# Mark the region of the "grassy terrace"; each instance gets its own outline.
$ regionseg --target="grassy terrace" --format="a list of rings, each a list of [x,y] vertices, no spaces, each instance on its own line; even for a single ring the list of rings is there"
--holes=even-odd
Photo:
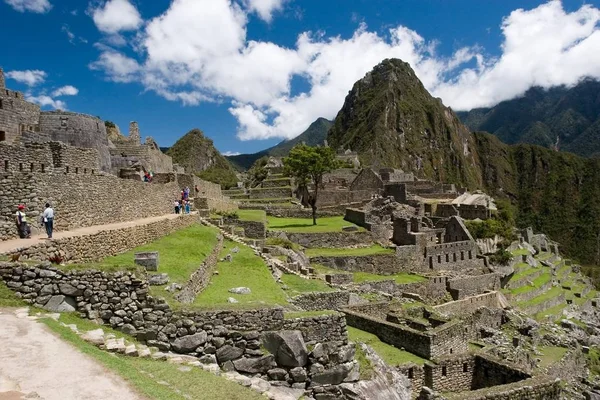
[[[528,307],[540,304],[552,298],[560,295],[564,291],[559,287],[552,287],[552,288],[540,295],[528,301],[520,302],[516,304],[522,307]]]
[[[309,257],[315,257],[322,256],[326,257],[347,256],[359,256],[382,255],[391,255],[395,254],[393,249],[386,248],[379,245],[374,245],[369,247],[355,248],[344,248],[340,249],[334,248],[320,248],[306,249],[305,254]]]
[[[358,283],[389,280],[395,280],[399,284],[406,284],[426,281],[427,278],[419,275],[407,273],[401,273],[390,275],[381,275],[363,272],[352,272],[354,282]],[[323,274],[334,273],[344,273],[347,271],[341,271],[318,264],[311,264],[317,273]]]
[[[289,274],[284,274],[281,278],[283,282],[287,287],[288,292],[290,296],[295,296],[301,294],[312,292],[326,292],[335,291],[324,282],[325,281],[314,279],[304,279],[298,276]]]
[[[538,268],[534,268],[525,263],[520,263],[515,266],[515,270],[516,272],[511,279],[511,281],[517,281],[537,272],[541,269]]]
[[[519,249],[511,251],[511,253],[514,257],[515,256],[529,255],[531,253],[526,249]]]
[[[275,281],[263,260],[255,254],[250,248],[226,241],[225,246],[220,256],[221,259],[231,252],[233,258],[232,262],[219,262],[217,266],[218,276],[214,274],[208,287],[196,297],[193,306],[207,309],[218,308],[241,308],[264,307],[279,305],[288,305],[287,298],[282,288]],[[229,293],[228,290],[237,287],[247,287],[251,290],[250,294],[245,295]],[[235,298],[240,303],[228,303],[228,297]],[[231,250],[238,246],[239,252],[234,254]]]
[[[540,357],[541,361],[539,367],[545,368],[561,360],[569,349],[561,347],[545,346],[541,346],[537,348],[542,354]]]
[[[374,349],[378,354],[388,365],[393,366],[410,363],[414,363],[418,365],[423,365],[426,360],[418,356],[385,343],[380,340],[377,336],[367,332],[362,331],[352,327],[347,327],[350,340],[356,342],[365,343]]]
[[[267,217],[269,230],[290,232],[303,233],[339,232],[346,226],[352,226],[352,224],[344,220],[343,216],[325,217],[317,218],[317,226],[313,225],[312,218],[281,218],[269,216]],[[359,228],[359,230],[364,231],[364,228]]]
[[[0,279],[0,307],[20,307],[25,305],[25,303],[15,296],[15,294],[12,290],[8,288],[4,282]]]
[[[549,252],[541,252],[534,258],[536,258],[540,261],[544,261],[547,260],[552,257],[553,254]]]
[[[240,220],[246,221],[265,222],[266,220],[266,212],[263,210],[245,210],[241,209],[236,211],[237,214]]]
[[[516,295],[529,292],[533,290],[538,289],[552,280],[552,276],[550,272],[545,272],[536,278],[532,281],[533,285],[525,285],[518,288],[509,290],[510,294]]]

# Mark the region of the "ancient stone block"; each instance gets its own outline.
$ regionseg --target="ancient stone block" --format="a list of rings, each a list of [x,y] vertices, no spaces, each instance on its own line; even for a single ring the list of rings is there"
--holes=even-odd
[[[142,266],[148,271],[157,271],[159,262],[159,252],[141,252],[139,253],[135,253],[134,260],[135,264]]]
[[[269,352],[273,354],[278,365],[292,367],[305,366],[308,361],[308,353],[301,331],[279,331],[277,332],[265,332],[262,337],[262,342],[264,346]]]

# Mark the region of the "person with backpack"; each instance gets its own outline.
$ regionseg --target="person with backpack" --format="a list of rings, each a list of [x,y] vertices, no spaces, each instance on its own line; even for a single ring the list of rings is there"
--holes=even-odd
[[[16,213],[16,221],[17,227],[19,234],[20,239],[31,238],[31,231],[27,221],[27,216],[25,212],[25,205],[20,204]]]
[[[45,209],[43,213],[43,220],[46,230],[48,237],[48,239],[52,239],[53,228],[54,212],[53,208],[51,207],[49,203],[45,203]]]

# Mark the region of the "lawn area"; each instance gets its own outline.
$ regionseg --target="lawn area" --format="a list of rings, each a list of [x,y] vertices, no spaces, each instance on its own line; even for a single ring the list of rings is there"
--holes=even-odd
[[[159,251],[159,268],[158,273],[168,273],[170,278],[170,282],[185,283],[206,257],[212,250],[217,243],[217,230],[213,228],[204,226],[199,224],[196,224],[166,236],[146,245],[135,248],[125,253],[102,260],[100,264],[112,265],[135,266],[134,261],[134,253],[138,252],[155,251]]]
[[[542,354],[540,357],[541,361],[539,367],[545,368],[561,360],[568,350],[569,349],[561,347],[545,346],[539,346],[538,349]]]
[[[562,311],[566,308],[567,304],[566,303],[564,304],[560,304],[542,311],[534,315],[534,319],[538,321],[546,320],[545,319],[547,315],[554,317],[552,318],[557,318],[562,315]]]
[[[533,285],[525,285],[518,288],[512,289],[508,292],[515,295],[519,294],[526,293],[532,290],[538,289],[552,280],[552,276],[551,273],[547,272],[542,274],[537,277],[532,281]]]
[[[163,361],[144,359],[112,354],[99,349],[95,346],[86,342],[68,328],[51,319],[42,319],[44,323],[64,340],[74,346],[80,351],[122,377],[139,393],[146,398],[156,400],[173,400],[207,398],[214,400],[259,400],[265,398],[256,392],[235,383],[219,377],[195,367],[187,372],[180,371],[180,366]],[[97,329],[98,326],[89,321],[82,320],[72,316],[65,318],[61,316],[60,321],[67,323],[74,323],[82,330]],[[111,332],[108,328],[102,327],[107,332]],[[177,389],[181,392],[177,393],[173,389]],[[169,386],[162,383],[167,382]]]
[[[560,295],[563,291],[563,289],[559,287],[553,287],[541,295],[540,295],[528,301],[516,303],[520,306],[525,307],[533,306],[539,304],[540,304],[552,298]]]
[[[379,275],[363,272],[353,272],[354,280],[355,283],[359,283],[371,281],[376,281],[389,280],[393,279],[396,283],[401,284],[407,284],[412,283],[423,282],[428,279],[419,275],[404,273],[400,273],[388,276],[384,275]]]
[[[326,292],[335,291],[324,282],[324,281],[316,279],[304,279],[298,276],[290,274],[284,274],[281,278],[283,282],[288,288],[288,292],[290,296],[294,296],[305,293],[312,292]]]
[[[377,353],[388,365],[393,366],[405,364],[411,362],[422,366],[426,360],[418,356],[385,343],[380,340],[377,336],[367,332],[362,331],[349,326],[347,328],[350,341],[356,342],[365,343],[374,349]]]
[[[236,212],[240,220],[246,221],[265,222],[266,222],[266,212],[263,210],[254,210],[240,209],[236,211]]]
[[[524,263],[520,263],[515,266],[515,273],[511,279],[511,281],[515,281],[519,280],[536,272],[540,271],[540,269],[538,268],[530,267],[528,264]]]
[[[383,247],[379,245],[374,245],[369,247],[355,248],[314,248],[305,250],[305,254],[309,257],[316,257],[321,256],[325,257],[348,256],[357,256],[384,255],[391,255],[395,254],[393,249]]]
[[[262,259],[254,254],[253,250],[246,246],[240,245],[226,240],[220,259],[231,253],[233,257],[232,262],[218,262],[217,267],[218,275],[213,276],[210,283],[206,289],[196,297],[193,306],[204,308],[244,308],[262,306],[287,305],[287,298],[282,288],[275,282],[268,268]],[[245,295],[229,293],[229,289],[238,287],[247,287],[251,290],[250,294]],[[240,303],[228,303],[228,297],[235,298]],[[231,250],[238,246],[239,252],[234,254]]]
[[[23,301],[16,297],[15,292],[8,288],[4,282],[0,279],[0,307],[21,307],[27,304],[23,302]]]
[[[511,253],[514,257],[515,256],[529,255],[531,253],[526,249],[519,249],[511,251]]]
[[[342,227],[355,225],[343,219],[343,216],[327,217],[318,217],[316,227],[313,223],[312,218],[282,218],[270,216],[267,216],[269,230],[290,232],[299,233],[311,233],[334,232],[342,232]],[[359,228],[359,230],[364,231],[364,228]]]

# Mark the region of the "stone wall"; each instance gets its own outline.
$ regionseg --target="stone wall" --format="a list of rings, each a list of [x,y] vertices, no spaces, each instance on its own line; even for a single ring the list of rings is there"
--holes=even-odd
[[[405,364],[396,367],[396,370],[406,376],[410,380],[411,384],[411,390],[413,394],[419,393],[423,387],[424,381],[424,370],[423,366],[420,366],[413,363]]]
[[[236,220],[232,222],[236,226],[243,228],[245,237],[255,239],[265,239],[267,233],[266,222],[240,220]]]
[[[365,210],[351,208],[347,208],[345,213],[344,220],[369,230],[371,225],[367,220],[367,216]]]
[[[365,272],[383,275],[391,275],[402,271],[402,265],[398,261],[395,255],[391,255],[381,254],[383,255],[361,256],[329,256],[311,257],[309,262],[323,265],[334,269],[352,272]]]
[[[434,270],[463,270],[469,268],[475,268],[483,266],[483,261],[477,258],[477,244],[473,241],[462,241],[458,242],[444,243],[438,245],[428,246],[425,249],[425,257],[427,268]]]
[[[100,166],[103,171],[110,171],[111,166],[111,162],[108,139],[104,122],[98,118],[90,115],[69,112],[59,110],[55,111],[43,111],[40,115],[39,122],[41,131],[49,135],[53,140],[62,142],[75,147],[97,149],[99,156],[99,160]]]
[[[481,307],[486,307],[494,309],[500,308],[499,296],[500,296],[499,292],[493,292],[470,297],[460,300],[450,302],[433,307],[437,311],[443,314],[454,315],[466,315],[471,314]]]
[[[424,385],[436,391],[449,392],[458,392],[471,390],[473,387],[473,379],[476,361],[473,355],[468,354],[453,357],[438,359],[435,364],[427,362],[424,366]]]
[[[342,248],[358,246],[369,246],[373,244],[373,238],[369,232],[328,232],[326,233],[285,233],[285,236],[291,241],[307,248]]]
[[[332,292],[312,292],[296,296],[291,299],[291,303],[307,311],[328,310],[336,310],[349,305],[350,299],[350,292],[346,291],[336,291]]]
[[[106,273],[97,271],[63,271],[45,264],[34,266],[16,263],[0,263],[0,278],[25,301],[38,306],[53,307],[57,304],[62,311],[78,311],[82,316],[99,321],[133,336],[150,346],[154,346],[163,351],[172,351],[199,357],[200,362],[219,364],[223,368],[266,379],[298,383],[297,387],[311,388],[358,380],[358,365],[354,360],[354,346],[348,344],[346,325],[343,315],[332,315],[284,320],[283,308],[210,311],[191,310],[175,312],[161,299],[156,299],[148,295],[148,285],[146,280],[129,272]],[[293,345],[293,353],[284,358],[279,352],[281,337]],[[312,345],[312,351],[308,351],[304,344]]]
[[[561,390],[560,381],[541,376],[510,384],[476,390],[446,397],[445,398],[449,400],[521,400],[525,399],[530,400],[559,400],[561,397]]]
[[[289,207],[283,208],[273,208],[277,206],[270,206],[266,205],[268,206],[263,206],[268,216],[273,216],[283,218],[312,218],[312,210],[308,208],[307,209],[293,208]],[[332,210],[328,210],[318,209],[317,212],[317,217],[332,217],[342,215],[345,213],[336,209]]]
[[[500,275],[493,273],[475,276],[471,276],[456,278],[454,278],[448,281],[448,290],[451,294],[454,300],[459,300],[471,296],[483,293],[487,291],[496,291],[500,289]]]
[[[4,140],[9,144],[18,142],[20,136],[22,131],[39,131],[39,125],[40,107],[25,100],[22,93],[6,89],[3,85],[0,89],[0,132],[4,132]]]
[[[560,294],[560,295],[549,299],[541,303],[524,307],[520,307],[522,311],[526,312],[527,314],[534,315],[547,309],[557,306],[561,304],[565,304],[566,300],[564,292]]]
[[[374,192],[369,190],[358,190],[354,191],[344,190],[321,190],[318,197],[317,204],[318,207],[323,207],[344,204],[354,203],[361,202],[366,200],[370,200]]]
[[[180,229],[187,227],[197,222],[197,216],[191,215],[182,215],[175,218],[162,220],[146,224],[123,228],[101,231],[94,234],[75,236],[48,241],[13,252],[20,253],[22,260],[32,260],[45,261],[57,254],[66,262],[73,262],[78,263],[95,261],[125,252],[142,245],[146,244]]]
[[[260,188],[250,189],[248,198],[253,199],[269,199],[288,198],[292,198],[292,191],[291,187],[284,187],[280,188]]]
[[[476,356],[476,366],[474,370],[473,383],[472,389],[479,389],[516,382],[530,378],[531,376],[514,365],[491,357],[487,355],[480,354]]]

